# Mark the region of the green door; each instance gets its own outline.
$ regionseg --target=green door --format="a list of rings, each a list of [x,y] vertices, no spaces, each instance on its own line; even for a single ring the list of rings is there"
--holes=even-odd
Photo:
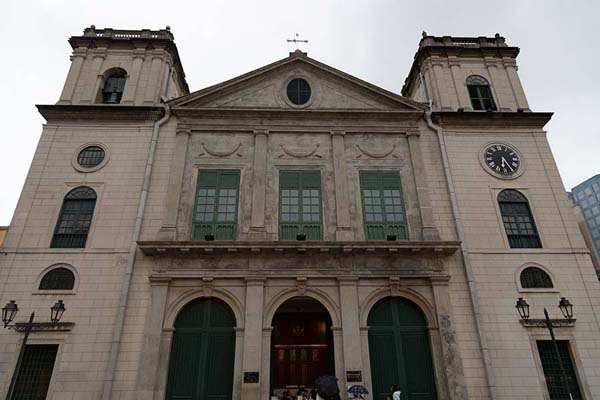
[[[386,400],[391,384],[397,384],[400,390],[402,400],[437,400],[432,360],[426,321],[421,311],[414,303],[402,298],[387,298],[378,302],[372,309],[368,317],[369,333],[369,345],[373,400]]]
[[[171,350],[166,400],[230,400],[232,396],[235,345],[235,318],[230,308],[223,301],[213,298],[206,298],[192,301],[181,311],[176,320]]]

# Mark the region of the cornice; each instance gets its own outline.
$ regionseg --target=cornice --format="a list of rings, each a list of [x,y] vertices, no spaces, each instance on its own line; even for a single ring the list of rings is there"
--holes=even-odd
[[[160,119],[164,113],[163,107],[147,106],[102,105],[36,105],[41,115],[49,122],[61,120],[88,120],[111,121],[154,121]]]
[[[420,111],[378,110],[334,109],[289,109],[267,108],[227,108],[207,107],[203,108],[179,107],[173,107],[171,111],[173,115],[184,118],[220,117],[263,118],[279,119],[302,118],[329,119],[337,117],[345,119],[356,120],[363,120],[366,118],[377,120],[410,121],[416,121],[423,118],[424,112]]]
[[[213,256],[217,255],[221,257],[242,255],[251,256],[263,255],[318,254],[324,255],[329,254],[352,257],[359,255],[386,256],[430,256],[445,257],[453,254],[459,249],[459,242],[450,241],[316,241],[137,241],[139,248],[145,256],[192,257]]]
[[[526,127],[543,128],[550,120],[553,114],[552,112],[490,112],[468,111],[462,112],[450,111],[432,112],[432,119],[437,123],[443,127],[457,127],[461,126],[470,127],[483,127],[487,128],[498,127],[504,128],[511,127]]]

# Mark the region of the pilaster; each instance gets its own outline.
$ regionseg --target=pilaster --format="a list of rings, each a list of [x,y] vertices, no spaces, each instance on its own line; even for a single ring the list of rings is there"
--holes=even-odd
[[[354,240],[354,234],[351,225],[349,209],[349,201],[347,177],[347,169],[345,155],[345,147],[344,138],[345,132],[341,131],[331,131],[335,189],[336,213],[337,220],[336,235],[336,240]]]
[[[77,48],[73,50],[73,54],[71,57],[71,65],[58,104],[70,104],[72,103],[74,91],[79,79],[81,72],[83,64],[87,57],[87,49]]]
[[[178,128],[176,132],[175,141],[175,149],[171,164],[166,205],[166,208],[164,212],[163,223],[158,235],[158,240],[175,240],[177,236],[177,219],[183,178],[188,144],[191,133],[190,129],[182,128]]]
[[[92,64],[91,68],[90,77],[88,84],[80,102],[82,104],[94,104],[101,86],[103,77],[103,74],[101,73],[103,64],[106,57],[106,49],[99,48],[91,51]]]
[[[434,221],[432,205],[431,206],[430,192],[427,180],[426,171],[423,161],[423,155],[420,140],[420,136],[418,131],[409,131],[407,134],[414,178],[416,186],[417,198],[421,219],[421,234],[423,240],[440,240],[440,233]]]
[[[359,307],[357,283],[359,278],[351,277],[339,277],[341,322],[342,327],[343,343],[344,369],[338,372],[338,377],[342,374],[345,379],[348,371],[360,371],[364,377],[363,366],[360,325],[358,311]],[[350,382],[353,384],[363,384],[363,379],[360,382],[356,381]]]
[[[518,75],[518,68],[515,60],[511,58],[504,58],[503,62],[508,78],[510,84],[513,92],[518,109],[522,109],[526,111],[531,111],[523,88],[520,79]]]
[[[267,162],[268,140],[268,131],[265,129],[259,129],[254,132],[255,141],[254,146],[253,179],[252,186],[252,200],[250,236],[256,239],[266,238],[265,219],[266,186],[267,180]]]
[[[161,344],[163,341],[163,331],[162,327],[165,311],[170,278],[159,278],[155,277],[151,279],[151,290],[150,305],[146,315],[144,331],[144,338],[138,370],[136,386],[136,399],[152,399],[155,388],[155,384],[158,379],[161,354]]]
[[[159,83],[162,77],[161,73],[161,68],[163,61],[163,55],[162,51],[158,50],[154,50],[151,54],[151,62],[150,73],[148,79],[145,93],[144,98],[144,105],[152,105],[157,103],[157,98],[156,94]]]
[[[439,83],[443,82],[447,82],[444,76],[444,64],[442,60],[437,58],[432,57],[432,66],[434,75],[436,80],[436,84],[439,97],[440,104],[439,105],[441,110],[451,110],[451,103],[449,95],[448,89]]]
[[[258,400],[261,398],[260,393],[260,382],[264,377],[261,370],[262,364],[263,321],[264,297],[264,278],[246,277],[246,290],[244,340],[243,363],[243,377],[241,395],[242,400]],[[256,374],[258,372],[258,381],[246,378]]]
[[[133,59],[131,69],[129,72],[129,78],[126,83],[121,103],[127,105],[133,105],[135,102],[135,98],[141,72],[145,56],[145,49],[135,49],[133,52]]]
[[[465,110],[471,110],[472,108],[469,96],[466,87],[464,76],[462,73],[460,60],[455,56],[449,56],[448,59],[450,70],[456,91],[456,95],[459,106],[459,108],[463,108]]]
[[[443,355],[441,365],[445,372],[448,392],[448,398],[452,400],[464,400],[468,399],[468,395],[465,382],[463,365],[458,346],[454,329],[451,322],[449,287],[448,285],[449,277],[430,277],[431,281],[435,304],[435,309],[439,327],[439,334],[441,337],[441,350]]]

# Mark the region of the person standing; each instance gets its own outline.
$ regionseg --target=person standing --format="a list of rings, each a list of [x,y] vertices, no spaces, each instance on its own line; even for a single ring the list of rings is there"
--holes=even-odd
[[[391,396],[391,400],[401,400],[400,395],[401,397],[401,392],[396,384],[392,384],[390,388]]]

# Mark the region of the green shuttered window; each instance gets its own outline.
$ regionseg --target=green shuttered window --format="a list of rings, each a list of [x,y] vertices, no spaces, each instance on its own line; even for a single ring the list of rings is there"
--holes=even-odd
[[[239,170],[199,170],[196,196],[193,219],[193,231],[192,236],[193,240],[205,240],[207,235],[214,235],[214,239],[219,240],[233,240],[236,238],[237,216],[237,210],[239,194],[239,188],[240,174]]]
[[[320,171],[280,171],[280,177],[279,222],[279,236],[281,240],[296,240],[298,234],[305,234],[307,240],[322,240],[321,183]]]
[[[402,193],[400,176],[398,171],[360,171],[360,180],[363,209],[363,214],[365,229],[365,236],[367,240],[386,240],[388,235],[395,235],[398,240],[408,239],[408,233]]]

